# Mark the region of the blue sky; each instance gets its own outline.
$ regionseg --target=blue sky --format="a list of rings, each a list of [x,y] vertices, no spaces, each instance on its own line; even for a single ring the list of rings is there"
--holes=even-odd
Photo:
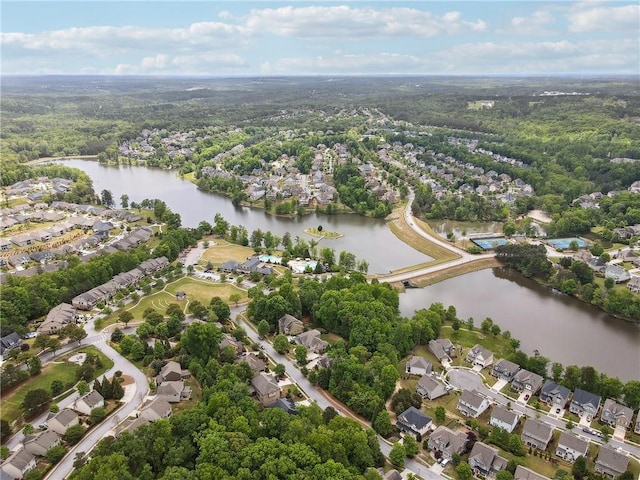
[[[295,1],[286,3],[266,1],[194,1],[190,2],[158,1],[121,2],[113,1],[1,1],[1,70],[6,74],[288,75],[384,74],[640,74],[640,7],[637,1],[482,1],[335,1],[325,2]]]

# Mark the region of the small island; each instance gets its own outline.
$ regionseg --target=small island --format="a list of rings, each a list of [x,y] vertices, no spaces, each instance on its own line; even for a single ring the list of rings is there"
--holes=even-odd
[[[322,227],[309,227],[304,230],[304,232],[310,235],[323,238],[331,239],[335,239],[340,238],[344,236],[343,234],[337,232],[327,231],[322,229]]]

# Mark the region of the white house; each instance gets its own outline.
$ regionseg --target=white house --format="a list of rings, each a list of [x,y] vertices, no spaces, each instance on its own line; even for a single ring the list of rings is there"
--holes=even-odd
[[[104,407],[104,397],[98,392],[94,390],[80,398],[80,399],[76,401],[74,409],[78,412],[89,416],[92,410],[98,407]]]
[[[405,371],[409,374],[416,375],[426,375],[431,373],[433,368],[432,364],[426,358],[419,356],[412,356],[406,365]]]
[[[509,410],[504,407],[500,406],[494,406],[491,413],[490,424],[493,426],[501,428],[511,433],[512,433],[518,423],[519,417],[515,412]]]
[[[466,360],[471,363],[475,366],[479,366],[483,368],[487,367],[493,363],[493,353],[479,344],[477,344],[469,350],[467,355]]]
[[[488,400],[475,391],[464,390],[458,402],[457,408],[463,415],[476,418],[488,408],[489,404]]]
[[[588,450],[589,441],[581,438],[572,433],[565,431],[563,431],[560,436],[556,450],[555,455],[563,459],[568,462],[573,463],[580,455],[586,458]]]

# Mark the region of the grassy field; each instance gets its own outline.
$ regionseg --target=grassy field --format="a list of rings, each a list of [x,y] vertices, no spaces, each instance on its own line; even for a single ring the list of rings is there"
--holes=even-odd
[[[220,239],[215,239],[215,245],[210,246],[203,254],[199,261],[199,264],[204,265],[208,262],[212,262],[215,267],[229,260],[243,261],[248,257],[254,254],[254,252],[252,248],[230,243]]]
[[[60,381],[66,386],[71,387],[75,382],[78,365],[65,362],[50,364],[44,367],[39,375],[32,377],[28,380],[6,395],[2,396],[2,417],[11,423],[22,416],[22,409],[21,405],[28,392],[37,389],[44,389],[50,392],[51,383],[56,380]]]
[[[441,271],[435,272],[412,279],[413,282],[419,287],[423,287],[437,283],[458,276],[485,269],[497,267],[502,265],[494,258],[484,258],[473,262],[451,267]],[[399,283],[393,285],[399,288],[403,285]]]
[[[388,224],[392,232],[401,240],[413,248],[435,259],[427,264],[432,265],[457,259],[460,256],[432,242],[417,234],[406,222],[404,218],[404,207],[393,210],[395,211],[391,214],[394,218],[388,222]],[[417,219],[412,220],[425,232],[437,238],[437,235],[428,224]]]

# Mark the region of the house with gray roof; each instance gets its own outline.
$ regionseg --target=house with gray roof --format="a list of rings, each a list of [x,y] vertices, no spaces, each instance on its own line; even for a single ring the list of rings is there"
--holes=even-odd
[[[543,377],[537,374],[524,369],[521,369],[515,374],[511,383],[511,389],[518,392],[526,391],[532,395],[536,394],[540,389],[543,383]]]
[[[76,401],[74,405],[74,409],[78,412],[86,415],[90,415],[91,411],[96,408],[100,407],[104,407],[105,403],[104,397],[98,392],[94,390],[88,393]]]
[[[189,370],[183,370],[178,362],[174,361],[168,361],[161,369],[159,373],[156,377],[156,384],[159,385],[166,381],[178,381],[183,380],[190,377]]]
[[[482,442],[476,441],[469,455],[468,463],[475,473],[488,477],[494,477],[498,471],[506,469],[508,463],[506,459],[498,455],[498,450]]]
[[[0,238],[0,251],[7,251],[14,247],[12,243],[11,240],[8,239],[3,237],[4,238]]]
[[[295,317],[289,314],[284,314],[278,321],[278,328],[280,333],[286,335],[297,335],[303,332],[304,328],[303,322]]]
[[[13,453],[4,461],[0,467],[5,474],[15,479],[21,479],[29,471],[36,467],[36,457],[23,448]]]
[[[69,427],[79,424],[79,418],[77,414],[72,409],[65,408],[58,413],[54,415],[46,421],[49,430],[56,432],[60,435],[64,435]]]
[[[22,343],[22,339],[18,333],[14,332],[4,336],[0,338],[0,357],[5,358],[11,350],[19,348]]]
[[[432,418],[413,406],[411,406],[398,416],[396,425],[398,429],[406,433],[424,436],[428,431],[432,423]]]
[[[557,407],[564,408],[568,402],[571,391],[567,388],[554,382],[551,380],[547,380],[542,387],[540,393],[540,400],[552,407]]]
[[[518,465],[514,473],[514,480],[551,480],[547,477],[539,474],[528,468]]]
[[[76,310],[73,306],[66,303],[61,303],[49,311],[45,320],[38,326],[37,331],[41,334],[45,334],[49,335],[58,333],[63,327],[69,324],[75,324],[76,320]]]
[[[416,392],[424,398],[431,400],[441,397],[448,393],[446,388],[444,384],[440,381],[433,377],[428,375],[425,375],[420,378],[416,387]]]
[[[476,391],[464,390],[461,395],[456,408],[464,415],[469,417],[476,418],[488,408],[489,404],[488,400]]]
[[[503,429],[510,433],[515,429],[518,423],[519,419],[519,415],[513,411],[509,410],[501,405],[495,405],[492,409],[490,420],[490,424],[495,427],[498,427]]]
[[[251,354],[244,354],[236,359],[234,363],[239,364],[245,361],[249,365],[254,373],[255,374],[265,371],[265,361],[260,359],[257,355]]]
[[[183,400],[189,399],[191,395],[191,387],[185,386],[183,380],[177,381],[165,381],[156,388],[156,396],[165,400],[170,403],[177,403]]]
[[[500,379],[508,381],[511,381],[516,373],[520,370],[520,366],[512,362],[505,359],[502,359],[493,365],[491,375]]]
[[[453,455],[463,453],[466,447],[467,441],[467,437],[465,433],[461,432],[455,432],[444,426],[439,426],[430,434],[428,441],[428,448],[435,452],[440,452],[445,459],[451,460]]]
[[[61,437],[56,433],[50,430],[44,431],[28,435],[26,435],[22,442],[26,451],[37,456],[46,456],[47,451],[52,448],[61,444]]]
[[[245,350],[243,344],[230,335],[226,333],[222,335],[222,339],[219,343],[219,350],[222,350],[227,347],[231,347],[235,352],[236,356],[241,354]]]
[[[589,445],[589,441],[567,431],[563,431],[560,436],[556,450],[555,455],[572,464],[580,455],[586,458]]]
[[[633,410],[626,406],[622,405],[611,399],[606,399],[601,414],[601,422],[611,426],[614,428],[618,426],[628,429],[631,424],[633,415]]]
[[[450,361],[451,359],[456,357],[456,348],[449,339],[437,339],[429,341],[428,346],[429,350],[435,355],[438,360],[442,362],[444,360]]]
[[[277,402],[281,395],[281,389],[275,379],[272,375],[262,372],[252,377],[251,384],[254,390],[259,403],[264,407],[273,405]]]
[[[167,402],[164,398],[156,396],[154,399],[145,403],[140,411],[140,416],[150,422],[152,422],[164,418],[169,418],[172,412],[172,408],[169,402]]]
[[[601,397],[592,393],[577,388],[574,392],[569,408],[570,412],[579,415],[587,414],[593,417],[595,417],[600,407]]]
[[[413,356],[407,361],[405,369],[406,373],[414,375],[427,375],[432,372],[433,368],[432,364],[426,358],[419,356]]]
[[[629,458],[626,454],[619,452],[612,447],[607,445],[602,445],[594,465],[594,471],[605,475],[611,478],[617,477],[623,474],[627,470],[629,463]]]
[[[631,278],[629,272],[625,269],[615,264],[607,264],[604,272],[605,278],[609,278],[613,279],[616,283],[620,283],[628,280]]]
[[[481,368],[485,368],[493,363],[493,352],[478,344],[470,349],[466,357],[467,362],[471,363],[475,366],[480,366]]]
[[[401,475],[397,470],[393,469],[384,474],[382,478],[384,480],[402,480],[402,476]]]
[[[305,331],[295,337],[296,343],[306,346],[308,352],[318,354],[323,352],[328,346],[328,342],[320,338],[321,332],[316,329]]]
[[[535,418],[527,418],[524,425],[521,437],[524,444],[544,451],[547,447],[553,435],[553,428],[549,425]]]
[[[226,273],[230,273],[235,272],[237,268],[240,264],[241,263],[235,260],[230,260],[221,264],[218,268],[218,270],[219,270]]]

